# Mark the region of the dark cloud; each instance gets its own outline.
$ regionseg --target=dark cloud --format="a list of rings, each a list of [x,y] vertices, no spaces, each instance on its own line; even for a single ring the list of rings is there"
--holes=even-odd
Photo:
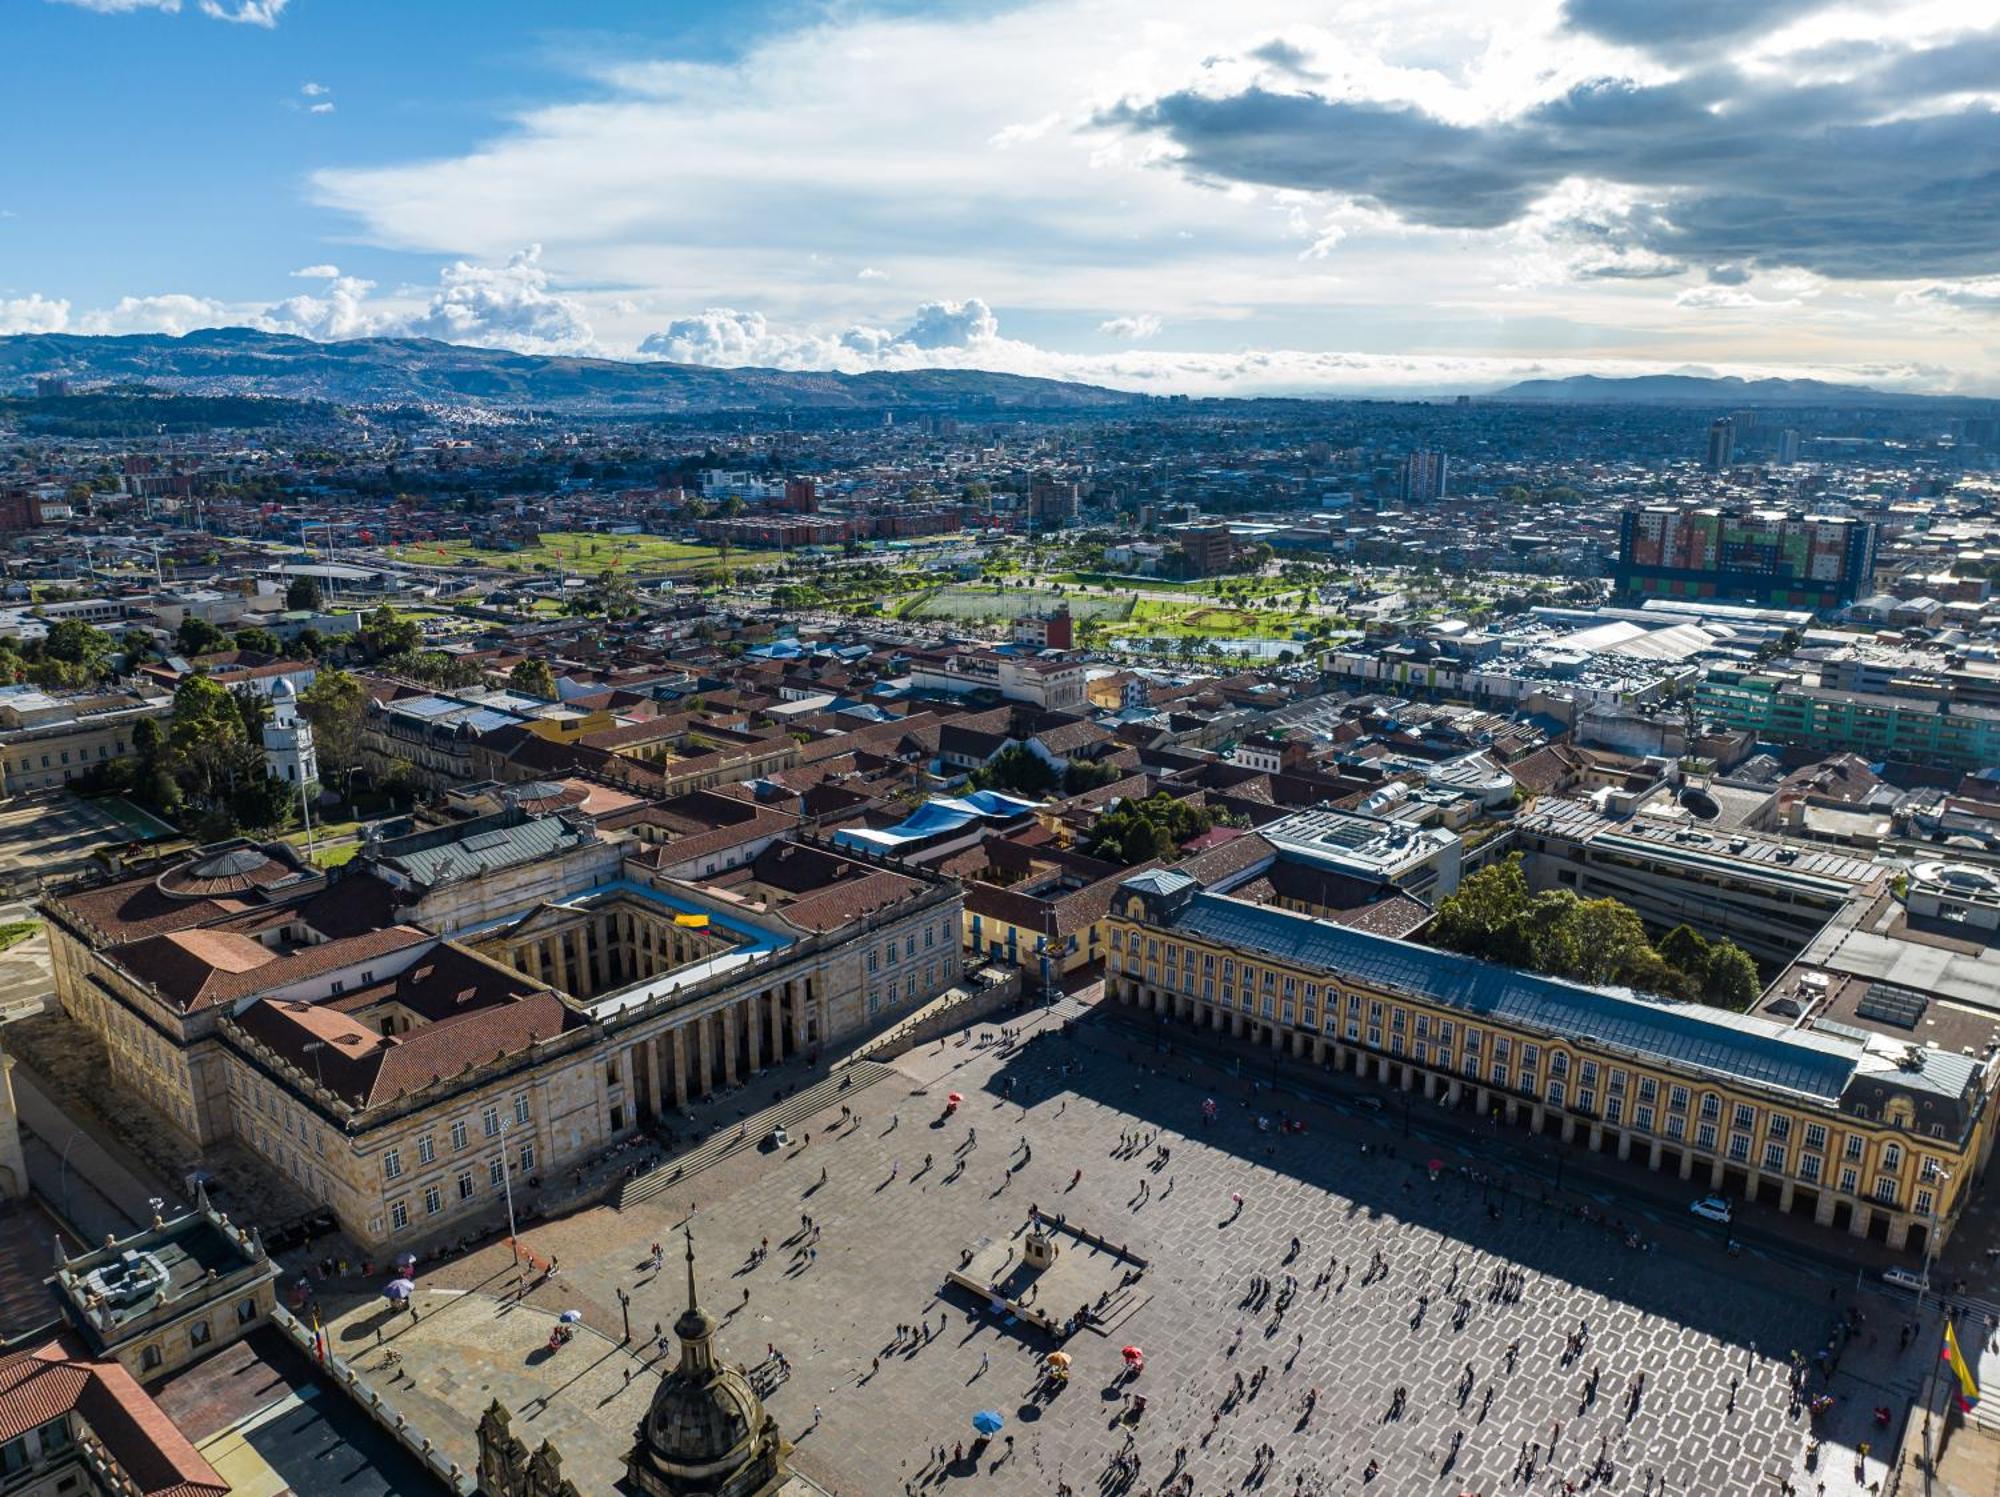
[[[1709,266],[1706,273],[1708,283],[1723,286],[1739,286],[1748,282],[1751,277],[1751,271],[1743,265],[1725,263]]]
[[[1310,54],[1293,44],[1278,38],[1251,50],[1250,56],[1278,70],[1305,81],[1319,81],[1325,76],[1310,67]]]
[[[1563,19],[1573,29],[1616,43],[1664,54],[1706,53],[1744,37],[1766,34],[1810,12],[1827,8],[1827,0],[1567,0]]]
[[[1610,249],[1735,269],[1802,267],[1835,278],[1979,276],[2000,267],[2000,113],[1966,94],[1978,79],[2000,76],[2000,31],[1929,49],[1874,48],[1837,81],[1815,81],[1810,71],[1756,78],[1725,65],[1696,68],[1664,83],[1594,80],[1510,119],[1477,126],[1452,125],[1414,107],[1252,86],[1230,96],[1186,91],[1118,108],[1107,122],[1166,138],[1179,148],[1182,168],[1199,178],[1323,192],[1368,202],[1414,224],[1443,229],[1496,229],[1518,221],[1561,183],[1572,178],[1617,184],[1637,205],[1615,223],[1567,226]]]

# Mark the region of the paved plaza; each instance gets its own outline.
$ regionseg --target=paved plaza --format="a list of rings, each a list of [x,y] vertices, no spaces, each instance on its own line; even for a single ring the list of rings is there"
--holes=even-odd
[[[844,1497],[977,1485],[996,1494],[1156,1489],[1185,1472],[1185,1492],[1556,1493],[1604,1460],[1613,1474],[1590,1490],[1710,1494],[1776,1492],[1780,1476],[1845,1497],[1884,1477],[1881,1459],[1855,1464],[1861,1440],[1888,1451],[1929,1367],[1925,1337],[1901,1351],[1895,1301],[1763,1257],[1726,1258],[1713,1234],[1648,1223],[1636,1249],[1622,1231],[1495,1191],[1403,1137],[1392,1116],[1349,1118],[1291,1099],[1303,1135],[1258,1129],[1282,1104],[1147,1052],[1094,1013],[1064,1036],[1042,1018],[1024,1024],[1025,1043],[982,1043],[989,1030],[903,1057],[893,1078],[855,1093],[851,1124],[835,1108],[793,1129],[793,1149],[739,1154],[625,1214],[602,1207],[530,1230],[531,1246],[561,1264],[517,1312],[500,1315],[504,1245],[422,1275],[427,1292],[467,1291],[464,1303],[425,1316],[436,1332],[395,1338],[422,1395],[450,1386],[458,1416],[491,1394],[521,1409],[549,1391],[546,1374],[517,1375],[548,1316],[575,1308],[603,1338],[592,1369],[622,1335],[617,1289],[631,1291],[636,1346],[680,1310],[682,1278],[640,1266],[692,1216],[705,1308],[724,1317],[723,1354],[774,1377],[770,1406],[797,1445],[796,1466]],[[1046,1339],[1004,1325],[942,1281],[965,1247],[1022,1232],[1031,1204],[1129,1247],[1153,1264],[1109,1327],[1072,1337],[1073,1379],[1052,1395],[1040,1378]],[[580,1385],[576,1410],[546,1410],[528,1428],[622,1452],[651,1372],[628,1394],[614,1356]],[[1837,1398],[1816,1470],[1803,1466],[1809,1420],[1792,1401],[1788,1357],[1816,1358],[1840,1313],[1857,1302],[1866,1318],[1825,1387]],[[988,1408],[1006,1416],[1005,1433],[973,1458],[970,1417]],[[1144,1373],[1122,1381],[1121,1347],[1144,1349]],[[1130,1392],[1148,1396],[1136,1425],[1121,1422]],[[1139,1461],[1130,1477],[1106,1469],[1123,1450]],[[1896,1427],[1873,1428],[1875,1406],[1894,1406]],[[952,1089],[966,1096],[955,1117],[941,1117]]]

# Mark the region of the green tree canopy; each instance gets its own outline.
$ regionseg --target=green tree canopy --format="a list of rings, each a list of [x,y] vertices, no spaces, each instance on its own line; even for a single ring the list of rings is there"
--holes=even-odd
[[[318,612],[322,605],[323,597],[319,582],[311,576],[301,575],[292,578],[286,589],[286,606],[288,610]]]
[[[322,669],[298,698],[301,713],[313,727],[316,755],[322,768],[339,777],[344,799],[351,794],[351,777],[360,764],[360,746],[368,699],[360,680],[347,670]]]
[[[205,619],[191,613],[183,618],[175,634],[176,649],[183,655],[194,656],[210,652],[223,647],[229,640],[221,629]]]
[[[422,644],[422,630],[417,621],[398,616],[391,607],[383,605],[367,615],[361,635],[370,651],[377,659],[407,654],[417,649]]]
[[[269,630],[259,625],[237,631],[234,637],[234,643],[238,649],[274,656],[281,656],[284,652],[284,646],[277,636]]]
[[[509,673],[508,684],[511,689],[529,695],[552,700],[557,697],[557,686],[553,672],[546,660],[532,658],[519,661]]]
[[[114,644],[111,636],[81,620],[64,618],[50,625],[43,646],[44,656],[95,672],[100,671],[106,656],[112,651]]]

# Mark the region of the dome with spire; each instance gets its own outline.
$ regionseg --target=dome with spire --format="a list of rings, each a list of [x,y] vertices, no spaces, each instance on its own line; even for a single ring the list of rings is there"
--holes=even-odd
[[[691,1227],[687,1231],[687,1305],[672,1328],[681,1346],[679,1364],[662,1378],[626,1461],[633,1489],[657,1497],[757,1497],[777,1493],[787,1480],[790,1447],[742,1370],[719,1359],[715,1345],[717,1322],[698,1306]]]

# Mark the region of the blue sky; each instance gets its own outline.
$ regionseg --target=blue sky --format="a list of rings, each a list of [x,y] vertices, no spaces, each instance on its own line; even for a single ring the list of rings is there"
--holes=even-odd
[[[1194,392],[1477,388],[1524,374],[1674,368],[1815,373],[1910,388],[2000,389],[1999,26],[1956,0],[1903,0],[1857,9],[1817,0],[1017,0],[1013,4],[653,0],[3,0],[0,120],[15,148],[0,175],[0,331],[151,331],[240,322],[321,337],[405,332],[540,351],[849,369],[962,363]]]

